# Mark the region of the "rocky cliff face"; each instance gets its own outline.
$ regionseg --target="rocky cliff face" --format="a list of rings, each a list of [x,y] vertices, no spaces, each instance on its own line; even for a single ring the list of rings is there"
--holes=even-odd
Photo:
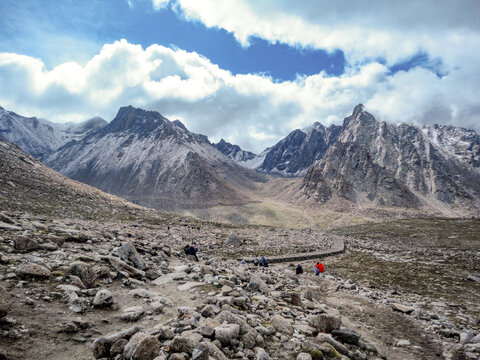
[[[308,197],[312,196],[322,203],[327,202],[334,194],[355,202],[371,203],[390,206],[417,207],[426,202],[437,201],[452,206],[479,207],[480,192],[479,137],[476,133],[470,130],[435,125],[422,128],[406,124],[396,125],[376,121],[373,116],[364,110],[362,105],[358,105],[350,117],[345,118],[341,133],[336,142],[328,149],[322,160],[308,170],[303,182],[303,191]]]
[[[226,140],[222,139],[217,143],[212,145],[223,154],[232,160],[238,163],[244,163],[255,158],[256,154],[251,152],[242,150],[238,145],[234,145],[225,141]]]
[[[47,164],[70,178],[84,182],[109,193],[121,196],[135,203],[159,209],[194,208],[221,205],[240,204],[249,201],[237,191],[237,187],[245,187],[252,186],[252,180],[260,180],[259,176],[230,160],[213,147],[205,136],[189,132],[179,121],[171,122],[158,113],[134,108],[130,106],[121,108],[114,120],[98,132],[89,135],[80,141],[67,144],[46,160]]]
[[[327,150],[336,140],[341,130],[341,126],[333,125],[327,128],[316,121],[310,128],[302,130],[295,130],[267,151],[263,161],[258,168],[259,169],[269,173],[278,173],[288,176],[300,176],[304,174],[308,168],[316,161],[322,158]]]
[[[16,144],[25,151],[38,159],[43,159],[68,142],[72,140],[79,140],[91,132],[97,131],[106,125],[106,121],[98,117],[77,124],[73,123],[61,124],[53,123],[43,119],[39,119],[35,117],[27,118],[6,110],[0,107],[0,138],[10,141]]]

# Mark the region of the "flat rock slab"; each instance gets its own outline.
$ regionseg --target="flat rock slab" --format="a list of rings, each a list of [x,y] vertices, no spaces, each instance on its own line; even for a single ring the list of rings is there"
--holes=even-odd
[[[10,231],[19,231],[24,230],[21,227],[10,224],[4,223],[5,222],[0,222],[0,229]]]
[[[187,273],[182,271],[183,272],[176,272],[167,274],[162,276],[158,278],[153,281],[153,284],[158,285],[166,285],[170,283],[175,280],[181,280],[187,277]]]
[[[401,312],[405,314],[409,314],[413,312],[414,310],[414,308],[402,304],[396,303],[392,303],[392,309],[395,311]]]
[[[184,284],[177,287],[177,290],[181,292],[189,291],[194,288],[205,284],[201,282],[188,282]]]

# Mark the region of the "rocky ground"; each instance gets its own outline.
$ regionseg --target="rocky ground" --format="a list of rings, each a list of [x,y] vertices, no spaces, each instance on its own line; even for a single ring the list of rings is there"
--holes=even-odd
[[[458,285],[472,293],[471,297],[463,294],[455,301],[430,294],[423,294],[379,281],[386,273],[370,264],[364,278],[352,276],[362,258],[358,253],[390,260],[406,259],[405,249],[394,241],[376,248],[372,229],[368,240],[357,227],[355,241],[349,237],[347,254],[326,259],[328,276],[313,277],[312,261],[304,262],[305,274],[296,277],[294,264],[276,264],[266,268],[242,265],[236,259],[255,254],[268,256],[324,249],[331,245],[329,234],[314,230],[294,230],[255,226],[235,226],[184,218],[156,217],[139,212],[128,220],[112,221],[106,218],[99,221],[42,216],[22,211],[5,211],[0,218],[0,359],[90,359],[99,358],[122,359],[311,359],[474,359],[479,357],[478,304],[474,302],[478,292],[478,268],[468,269],[478,264],[478,249],[455,252],[472,258],[467,266],[470,278]],[[200,249],[198,262],[183,255],[183,237],[196,242]],[[422,251],[419,246],[408,253],[411,259]],[[354,229],[343,229],[343,235],[353,235]]]

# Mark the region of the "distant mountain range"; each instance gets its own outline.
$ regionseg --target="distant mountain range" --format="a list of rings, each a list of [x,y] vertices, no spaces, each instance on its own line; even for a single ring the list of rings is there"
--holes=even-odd
[[[252,181],[261,181],[263,176],[240,166],[215,149],[206,136],[189,132],[180,121],[170,121],[157,112],[147,111],[129,106],[120,108],[118,114],[109,124],[97,131],[87,135],[79,141],[73,141],[66,144],[44,160],[45,164],[67,176],[139,204],[161,209],[194,208],[221,205],[240,205],[248,201],[239,189],[252,186]]]
[[[68,123],[64,124],[54,123],[34,117],[24,117],[13,112],[4,109],[0,106],[0,137],[16,144],[24,150],[36,158],[42,160],[62,146],[72,140],[79,140],[91,132],[96,131],[107,125],[106,121],[99,117],[96,117],[80,123]]]
[[[432,207],[436,209],[446,208],[480,209],[480,136],[474,131],[456,127],[435,125],[419,127],[406,124],[395,125],[378,121],[359,104],[341,126],[333,125],[326,127],[317,122],[308,128],[294,131],[270,148],[257,155],[222,140],[214,145],[203,135],[192,133],[178,120],[171,121],[156,112],[137,109],[130,106],[121,108],[115,118],[108,124],[100,119],[93,119],[79,125],[58,125],[34,118],[26,118],[5,110],[0,109],[0,136],[17,144],[52,168],[67,176],[139,204],[160,209],[197,208],[224,205],[241,205],[252,201],[248,195],[257,188],[257,183],[267,181],[265,174],[302,178],[298,186],[288,193],[296,192],[300,198],[314,199],[316,203],[322,204],[341,199],[357,204],[411,208]]]

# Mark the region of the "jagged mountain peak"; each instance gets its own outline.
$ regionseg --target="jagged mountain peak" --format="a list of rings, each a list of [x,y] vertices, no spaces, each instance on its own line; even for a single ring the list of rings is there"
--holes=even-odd
[[[251,152],[242,150],[238,145],[234,145],[226,141],[222,138],[218,143],[212,145],[223,154],[232,160],[242,165],[246,162],[253,159],[256,155]]]
[[[121,107],[113,120],[104,128],[104,132],[138,132],[145,134],[166,123],[170,122],[158,112],[154,111],[149,111],[134,107],[130,105],[129,106]]]

